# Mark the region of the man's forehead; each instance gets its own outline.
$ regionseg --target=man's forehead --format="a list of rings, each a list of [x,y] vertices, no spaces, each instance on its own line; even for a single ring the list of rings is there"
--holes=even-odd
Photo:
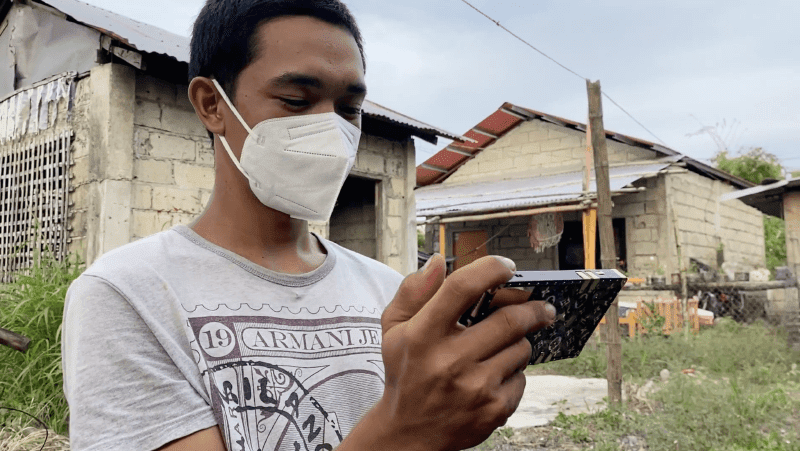
[[[273,49],[278,50],[289,48],[296,50],[339,52],[346,52],[357,58],[362,63],[361,51],[355,38],[346,27],[330,23],[312,16],[280,16],[263,22],[259,26],[254,35],[257,52]]]

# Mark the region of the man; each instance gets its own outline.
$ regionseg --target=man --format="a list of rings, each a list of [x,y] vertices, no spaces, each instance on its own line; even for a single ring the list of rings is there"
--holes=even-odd
[[[525,293],[502,290],[496,298],[504,307],[469,330],[457,325],[457,319],[484,291],[511,278],[514,263],[501,257],[487,257],[444,279],[444,260],[436,255],[424,269],[403,280],[397,272],[309,233],[307,220],[326,220],[355,157],[361,122],[360,108],[366,94],[361,36],[347,8],[337,0],[208,0],[196,21],[192,38],[189,98],[214,141],[216,170],[214,195],[204,214],[190,227],[180,226],[120,248],[102,257],[73,284],[67,297],[63,345],[65,389],[71,410],[70,433],[73,450],[331,450],[453,450],[473,446],[484,439],[516,409],[524,388],[523,370],[532,351],[524,335],[551,322],[554,311],[541,303],[525,303]]]

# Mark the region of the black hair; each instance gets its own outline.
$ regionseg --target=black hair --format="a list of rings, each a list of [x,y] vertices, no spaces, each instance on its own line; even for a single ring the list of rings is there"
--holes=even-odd
[[[198,76],[212,77],[217,80],[232,100],[235,99],[236,81],[240,72],[256,58],[258,53],[256,34],[258,27],[271,19],[284,16],[310,16],[346,29],[354,36],[365,65],[362,36],[354,18],[345,4],[338,0],[207,0],[194,24],[190,48],[189,81]]]

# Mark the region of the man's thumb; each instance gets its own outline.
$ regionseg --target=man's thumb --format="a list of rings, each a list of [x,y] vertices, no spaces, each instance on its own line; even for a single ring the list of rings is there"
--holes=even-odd
[[[400,286],[393,300],[385,309],[381,319],[382,329],[384,334],[393,327],[409,320],[419,312],[438,290],[444,282],[446,270],[445,260],[440,254],[433,254],[422,269],[406,277]]]

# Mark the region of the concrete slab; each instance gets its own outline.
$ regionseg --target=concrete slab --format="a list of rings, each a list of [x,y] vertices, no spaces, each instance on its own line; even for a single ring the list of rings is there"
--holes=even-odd
[[[581,379],[573,377],[548,375],[537,375],[535,376],[526,376],[527,382],[525,392],[517,410],[508,420],[505,427],[518,428],[540,426],[548,424],[561,412],[570,415],[581,413],[595,412],[607,408],[604,399],[607,395],[607,381],[603,379],[589,378]]]

